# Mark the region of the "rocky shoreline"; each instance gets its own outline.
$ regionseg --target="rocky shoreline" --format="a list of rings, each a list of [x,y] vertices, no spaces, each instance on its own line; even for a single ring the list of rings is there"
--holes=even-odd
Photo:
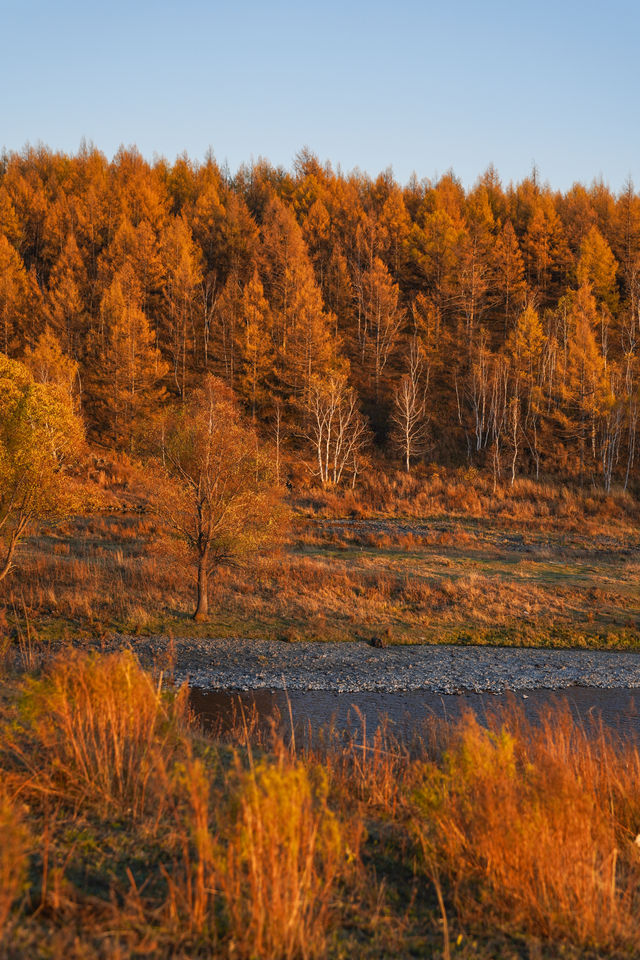
[[[196,638],[136,637],[117,635],[110,641],[114,648],[130,647],[145,665],[171,663],[177,683],[187,679],[194,688],[243,691],[263,689],[313,690],[351,693],[372,691],[395,692],[423,690],[441,694],[476,692],[502,693],[510,690],[561,689],[576,686],[610,689],[640,687],[640,652],[480,646],[428,645],[391,646],[379,649],[364,643],[288,642],[239,638]]]

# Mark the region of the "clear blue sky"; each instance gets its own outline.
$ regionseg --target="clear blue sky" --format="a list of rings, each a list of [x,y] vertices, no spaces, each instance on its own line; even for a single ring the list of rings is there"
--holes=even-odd
[[[349,0],[294,4],[291,0],[238,1],[88,0],[0,0],[0,60],[4,72],[0,100],[0,144],[11,150],[39,142],[73,153],[84,136],[111,157],[120,144],[135,144],[147,158],[159,153],[172,160],[182,151],[202,160],[208,147],[234,171],[239,164],[261,156],[288,167],[302,145],[346,171],[356,166],[374,175],[389,165],[402,183],[414,170],[421,179],[453,168],[467,186],[492,162],[505,182],[527,176],[535,160],[542,178],[560,189],[601,176],[616,191],[630,173],[640,187],[640,70],[637,51],[640,34],[640,2],[629,0],[541,0],[537,3],[518,0],[395,0]]]

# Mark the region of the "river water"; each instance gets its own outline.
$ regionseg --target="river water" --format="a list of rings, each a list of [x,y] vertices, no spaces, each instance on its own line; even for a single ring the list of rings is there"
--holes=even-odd
[[[562,690],[537,689],[503,694],[469,693],[442,695],[426,691],[341,693],[322,691],[290,691],[260,689],[245,691],[191,689],[191,707],[205,729],[222,734],[227,733],[236,725],[251,718],[258,728],[266,730],[274,727],[287,736],[292,726],[298,734],[315,735],[329,724],[339,731],[348,730],[359,739],[365,727],[367,740],[384,721],[399,735],[408,738],[419,732],[430,718],[454,720],[467,710],[472,710],[482,722],[488,714],[515,704],[522,707],[526,717],[534,722],[541,716],[559,706],[568,707],[575,718],[587,731],[596,731],[601,723],[624,738],[640,744],[640,689],[615,688],[570,687]]]

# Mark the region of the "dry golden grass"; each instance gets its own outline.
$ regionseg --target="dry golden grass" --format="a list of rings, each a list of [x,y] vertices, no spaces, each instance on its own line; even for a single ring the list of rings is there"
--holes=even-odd
[[[631,948],[640,941],[640,853],[634,841],[640,812],[640,758],[636,748],[612,744],[603,733],[593,741],[567,712],[556,712],[531,729],[517,713],[504,721],[494,720],[486,730],[470,714],[449,735],[446,749],[419,773],[413,793],[415,807],[413,821],[429,877],[435,869],[446,881],[460,923],[486,928],[491,925],[606,951]]]
[[[0,782],[0,948],[5,940],[8,933],[10,911],[23,889],[27,865],[28,837],[19,805],[10,795],[5,785]]]
[[[162,870],[168,887],[163,910],[177,939],[193,934],[232,956],[250,960],[254,957],[311,958],[324,956],[327,935],[335,910],[335,886],[356,859],[360,832],[357,825],[348,826],[328,808],[326,779],[320,770],[304,766],[279,744],[276,758],[243,764],[238,755],[224,775],[224,793],[213,788],[210,772],[201,760],[192,758],[177,771],[175,799],[179,832],[180,854],[172,871]]]
[[[136,818],[152,807],[156,816],[161,816],[163,809],[161,784],[166,783],[166,770],[180,744],[182,729],[186,721],[186,689],[180,696],[167,700],[150,676],[142,671],[132,655],[126,653],[97,658],[68,653],[53,660],[43,679],[31,681],[24,690],[18,731],[13,735],[7,735],[2,752],[16,759],[30,772],[38,789],[73,799],[79,804],[95,806],[100,811],[130,815]],[[40,764],[43,756],[48,758],[46,772]]]
[[[157,684],[128,655],[55,659],[44,678],[4,689],[2,705],[4,745],[0,758],[0,931],[10,932],[15,955],[52,956],[196,956],[291,958],[339,957],[369,943],[372,956],[392,956],[418,943],[433,953],[463,933],[474,936],[460,957],[493,956],[483,939],[536,937],[549,945],[549,955],[630,955],[640,940],[640,851],[635,841],[640,821],[640,756],[636,747],[586,730],[561,710],[530,726],[515,709],[488,719],[484,727],[470,714],[454,725],[429,724],[413,742],[402,742],[384,725],[371,736],[347,741],[337,730],[299,752],[277,740],[252,743],[252,722],[244,717],[225,743],[208,741],[186,723],[180,697],[159,694]],[[438,915],[447,919],[445,944],[437,930]]]
[[[360,520],[355,524],[323,517],[299,517],[290,541],[279,550],[258,558],[251,566],[220,568],[212,587],[212,626],[199,629],[215,633],[328,638],[362,637],[389,626],[397,639],[470,639],[504,642],[592,642],[616,643],[616,636],[638,634],[640,607],[634,585],[638,532],[622,523],[602,522],[596,533],[535,530],[515,532],[500,522]],[[10,622],[22,625],[24,655],[37,660],[32,637],[26,637],[25,612],[30,616],[34,637],[57,637],[90,633],[94,636],[115,630],[127,633],[183,632],[195,629],[190,620],[194,602],[194,584],[190,575],[176,560],[146,516],[112,515],[75,519],[30,541],[21,555],[22,568],[0,586]]]
[[[534,523],[539,528],[559,525],[571,529],[584,520],[593,520],[598,525],[610,520],[624,525],[638,521],[638,503],[631,494],[618,491],[607,494],[596,488],[587,488],[528,478],[517,478],[514,484],[499,483],[495,490],[491,476],[474,468],[451,470],[435,466],[417,468],[409,476],[404,472],[391,473],[384,469],[370,471],[362,479],[357,491],[331,492],[318,495],[317,500],[329,511],[339,516],[351,511],[358,517],[372,514],[414,517],[444,515],[487,519],[491,518],[522,524]]]
[[[237,800],[238,813],[221,874],[221,890],[235,952],[248,960],[252,957],[312,958],[324,956],[336,882],[345,872],[345,865],[357,856],[357,831],[351,830],[350,844],[338,818],[328,807],[326,778],[320,769],[291,762],[281,751],[278,764],[260,762],[243,775]]]
[[[572,645],[634,646],[640,637],[640,603],[636,592],[639,508],[627,494],[611,496],[526,480],[493,491],[489,480],[476,471],[438,473],[422,470],[413,475],[380,473],[356,491],[297,491],[293,500],[295,519],[288,542],[247,566],[222,567],[212,580],[210,625],[193,626],[195,582],[190,569],[184,566],[152,516],[139,512],[142,494],[134,487],[123,492],[112,477],[109,497],[123,496],[125,511],[107,510],[43,529],[23,545],[17,570],[0,585],[0,599],[14,632],[22,626],[21,657],[29,668],[39,659],[38,643],[88,635],[93,639],[115,631],[128,634],[187,633],[326,639],[362,639],[389,628],[397,641],[446,641]],[[33,636],[26,636],[26,620],[31,619]],[[10,653],[0,649],[0,662]]]
[[[435,909],[452,929],[492,937],[496,932],[528,938],[599,956],[632,956],[640,940],[640,848],[636,840],[640,823],[640,754],[637,745],[613,739],[604,729],[587,731],[566,709],[557,708],[531,726],[521,711],[513,707],[489,717],[483,726],[471,712],[455,724],[433,723],[412,743],[401,742],[383,726],[367,744],[364,737],[349,745],[332,738],[321,753],[335,791],[345,804],[359,805],[363,819],[393,824],[398,842],[408,860],[413,855],[407,837],[413,836],[426,881],[425,896],[432,889]]]
[[[154,941],[162,955],[217,955],[244,958],[312,958],[324,956],[327,932],[334,918],[337,884],[348,874],[358,857],[359,826],[329,807],[327,778],[319,768],[306,765],[280,743],[275,755],[254,760],[252,750],[219,751],[199,738],[186,722],[184,693],[166,695],[129,654],[90,657],[70,654],[52,661],[43,679],[23,681],[17,697],[5,699],[3,748],[0,752],[0,778],[27,802],[35,840],[30,852],[32,892],[22,903],[24,940],[37,953],[28,933],[41,911],[59,944],[68,944],[64,931],[69,916],[74,918],[76,945],[102,956],[127,956]],[[2,792],[0,808],[0,934],[20,893],[27,860],[26,834],[15,804]],[[99,896],[91,891],[97,861],[106,876],[98,879]],[[105,931],[115,927],[123,932],[116,942]]]

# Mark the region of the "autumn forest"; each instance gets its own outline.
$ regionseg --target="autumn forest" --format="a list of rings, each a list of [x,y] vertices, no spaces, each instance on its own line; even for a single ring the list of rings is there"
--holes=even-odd
[[[638,483],[636,443],[640,410],[640,199],[631,182],[617,195],[600,182],[559,193],[533,173],[521,182],[505,186],[491,167],[466,191],[453,173],[400,186],[389,170],[373,179],[357,171],[344,175],[303,149],[289,172],[260,160],[231,175],[212,159],[147,162],[134,148],[121,149],[111,162],[96,149],[84,147],[74,157],[41,147],[3,155],[0,161],[0,350],[28,365],[36,379],[58,381],[75,397],[93,442],[134,453],[150,417],[168,399],[186,401],[208,372],[226,381],[279,457],[300,456],[323,485],[355,483],[375,462],[410,470],[418,463],[485,468],[495,483],[540,476],[634,490]]]
[[[113,159],[86,145],[74,156],[39,147],[0,155],[0,957],[312,960],[417,956],[476,960],[637,956],[640,939],[640,731],[633,693],[640,684],[640,422],[640,198],[631,181],[617,194],[599,181],[557,192],[537,175],[505,186],[491,167],[467,190],[451,171],[431,181],[335,170],[303,149],[289,171],[260,160],[231,173],[212,158],[147,161],[135,148],[120,149]]]

